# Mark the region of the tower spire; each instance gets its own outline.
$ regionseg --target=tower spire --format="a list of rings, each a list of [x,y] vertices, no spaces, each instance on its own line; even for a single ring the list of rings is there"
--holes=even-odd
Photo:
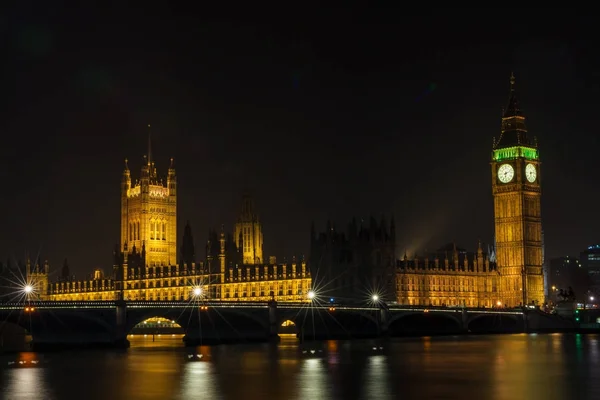
[[[516,92],[516,79],[514,73],[511,72],[510,81],[510,89],[508,103],[503,110],[501,129],[501,134],[498,140],[494,140],[494,149],[511,147],[516,146],[522,146],[535,147],[535,143],[528,138],[526,125],[524,116],[519,103]]]
[[[521,116],[522,118],[522,114],[520,109],[518,100],[516,94],[516,80],[515,76],[513,72],[511,72],[510,83],[510,88],[509,101],[507,106],[505,109],[503,117],[506,118]]]
[[[151,125],[149,124],[147,125],[148,129],[148,151],[147,162],[149,167],[151,167],[152,159],[151,139]]]

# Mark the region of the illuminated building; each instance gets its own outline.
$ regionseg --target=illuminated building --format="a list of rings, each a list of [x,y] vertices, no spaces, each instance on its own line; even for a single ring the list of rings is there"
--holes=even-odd
[[[172,158],[165,182],[160,179],[154,162],[150,156],[146,156],[141,171],[140,180],[132,185],[130,169],[126,163],[121,182],[121,243],[115,247],[112,277],[105,277],[102,270],[96,270],[91,279],[75,281],[69,277],[68,269],[57,282],[48,284],[48,266],[43,270],[28,271],[29,278],[36,281],[36,291],[41,299],[69,301],[115,300],[122,296],[126,300],[190,300],[195,288],[202,287],[200,300],[247,301],[267,301],[273,297],[278,301],[308,301],[307,294],[311,285],[311,276],[304,259],[297,260],[294,256],[291,262],[277,263],[275,257],[270,257],[269,262],[263,261],[263,237],[261,224],[250,197],[245,194],[241,213],[234,228],[234,235],[227,235],[222,227],[219,233],[211,230],[204,261],[196,262],[192,233],[188,223],[185,228],[179,263],[176,259],[177,253],[176,220],[177,216],[177,182]]]
[[[236,247],[241,250],[242,259],[242,263],[248,265],[260,264],[263,260],[263,238],[261,225],[259,219],[254,210],[254,206],[250,196],[246,194],[243,199],[243,206],[238,221],[235,225],[235,230],[234,237]]]
[[[405,255],[403,259],[398,261],[398,266],[396,279],[398,303],[410,305],[437,306],[491,307],[498,306],[501,301],[498,294],[499,277],[495,263],[490,261],[488,254],[484,252],[480,243],[476,253],[469,253],[453,244],[448,245],[435,252],[422,255],[415,255],[411,260]]]
[[[516,96],[515,87],[515,79],[512,75],[509,102],[504,112],[500,137],[494,141],[491,164],[495,222],[496,258],[500,280],[499,295],[502,302],[510,306],[534,303],[540,305],[545,302],[544,289],[541,200],[541,176],[539,154],[537,140],[528,137],[524,116]]]
[[[121,182],[121,227],[120,252],[142,253],[148,266],[172,265],[176,262],[177,248],[177,208],[177,180],[172,158],[165,182],[159,177],[152,156],[150,143],[147,154],[144,158],[139,181],[132,185],[131,174],[126,160]],[[123,270],[126,279],[127,270]]]
[[[511,76],[509,103],[503,114],[500,137],[494,141],[491,161],[495,224],[495,245],[494,254],[485,254],[480,245],[476,254],[470,254],[455,248],[447,248],[440,254],[427,255],[409,260],[406,256],[400,261],[397,276],[397,301],[404,304],[422,305],[487,306],[500,305],[509,307],[534,303],[541,306],[545,301],[544,290],[543,251],[540,201],[541,197],[539,153],[536,140],[532,140],[528,137],[523,114],[516,97],[514,76]]]
[[[81,281],[63,280],[40,290],[42,297],[54,300],[112,300],[122,295],[129,300],[184,300],[189,298],[194,287],[203,286],[203,298],[230,301],[266,301],[273,295],[277,301],[306,301],[313,277],[320,281],[313,284],[340,300],[360,300],[376,292],[382,300],[392,300],[411,305],[515,306],[534,303],[540,305],[544,303],[543,245],[541,219],[541,174],[537,142],[529,137],[515,91],[515,81],[512,75],[508,105],[503,114],[500,137],[493,144],[491,161],[495,227],[493,251],[484,252],[480,245],[475,253],[469,253],[453,245],[432,254],[414,255],[410,261],[407,256],[396,262],[395,227],[392,220],[388,229],[384,220],[378,224],[372,219],[368,228],[352,223],[347,235],[341,234],[329,223],[325,232],[317,236],[313,229],[311,233],[311,273],[303,259],[277,264],[275,259],[264,260],[262,227],[249,196],[244,197],[241,213],[231,235],[223,230],[211,231],[204,261],[196,264],[191,227],[185,227],[180,263],[176,259],[176,176],[172,161],[164,185],[150,156],[145,159],[139,183],[133,185],[127,164],[122,178],[121,241],[114,253],[115,259],[112,278],[105,278],[99,272],[94,279]],[[36,275],[41,287],[46,286],[43,272]]]

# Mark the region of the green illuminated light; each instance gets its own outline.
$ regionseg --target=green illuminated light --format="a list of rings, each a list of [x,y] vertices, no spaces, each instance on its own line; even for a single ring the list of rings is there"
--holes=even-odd
[[[499,161],[521,157],[532,160],[538,160],[539,156],[538,150],[530,147],[518,146],[513,147],[505,148],[493,150],[493,157],[494,161]]]

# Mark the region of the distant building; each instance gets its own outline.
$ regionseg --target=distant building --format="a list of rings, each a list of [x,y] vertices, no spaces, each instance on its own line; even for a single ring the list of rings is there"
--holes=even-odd
[[[581,268],[579,261],[576,257],[568,256],[550,259],[549,264],[549,272],[548,277],[549,283],[553,288],[565,289],[572,284],[571,279],[573,269]]]
[[[596,296],[600,296],[600,245],[596,244],[597,245],[592,245],[580,253],[580,262],[582,267],[588,273],[590,280],[590,289]]]
[[[395,267],[396,251],[395,246],[396,236],[394,218],[388,224],[383,216],[378,224],[372,216],[367,224],[353,219],[344,233],[337,230],[332,223],[328,222],[325,232],[317,234],[313,225],[311,229],[310,266],[315,288],[323,292],[323,296],[333,298],[342,301],[350,299],[369,299],[373,294],[377,294],[382,300],[395,300]]]

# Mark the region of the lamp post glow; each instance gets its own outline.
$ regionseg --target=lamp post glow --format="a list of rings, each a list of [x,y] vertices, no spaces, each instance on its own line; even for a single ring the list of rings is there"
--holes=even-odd
[[[28,284],[29,285],[26,285],[23,289],[26,294],[31,294],[33,291],[33,286],[32,286]]]
[[[195,297],[199,297],[201,296],[203,292],[202,288],[198,287],[197,287],[193,289],[193,292],[192,292]]]
[[[310,290],[307,295],[307,296],[309,300],[313,300],[315,298],[316,294],[313,290]]]
[[[378,302],[379,300],[379,296],[377,294],[373,294],[372,297],[372,301],[374,302]]]

